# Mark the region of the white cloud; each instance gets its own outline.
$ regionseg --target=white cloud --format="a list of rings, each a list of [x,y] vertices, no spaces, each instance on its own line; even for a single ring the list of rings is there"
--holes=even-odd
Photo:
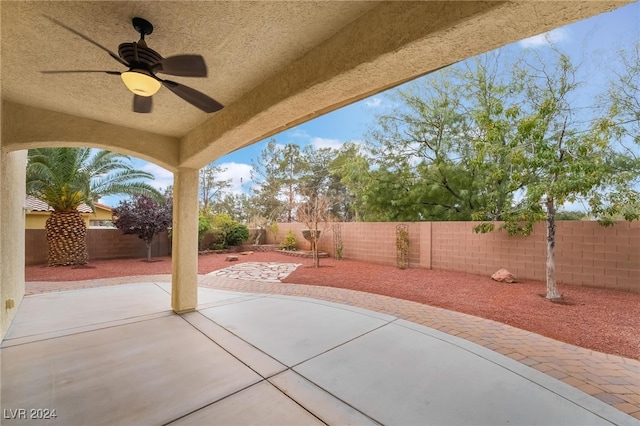
[[[566,40],[569,38],[569,34],[566,29],[559,28],[548,32],[519,41],[518,43],[521,47],[526,48],[534,48],[547,46],[551,43],[558,43]]]
[[[305,131],[300,129],[296,129],[289,134],[289,137],[293,138],[297,138],[308,139],[309,137],[308,133]]]
[[[162,190],[166,189],[168,186],[173,185],[173,173],[155,164],[151,163],[148,163],[142,167],[141,170],[148,172],[154,175],[155,179],[151,181],[148,181],[149,184],[157,189]]]
[[[336,149],[340,149],[343,144],[340,140],[336,139],[323,138],[319,137],[312,137],[311,142],[312,146],[316,149],[329,148]]]
[[[227,169],[218,176],[219,179],[231,179],[231,192],[238,194],[244,192],[242,188],[250,183],[250,172],[252,168],[249,164],[232,162],[217,164],[220,168]],[[248,189],[250,186],[246,186]]]
[[[382,103],[382,99],[378,97],[374,97],[365,101],[365,105],[368,107],[372,108],[376,108],[380,106]]]

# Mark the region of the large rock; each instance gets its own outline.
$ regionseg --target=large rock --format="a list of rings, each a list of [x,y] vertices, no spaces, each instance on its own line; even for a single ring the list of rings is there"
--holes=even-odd
[[[492,279],[499,282],[513,283],[517,282],[514,276],[508,270],[504,269],[500,269],[491,276]]]

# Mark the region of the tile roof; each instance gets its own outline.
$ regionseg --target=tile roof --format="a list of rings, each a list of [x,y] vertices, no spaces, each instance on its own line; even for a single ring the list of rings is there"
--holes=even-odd
[[[40,211],[44,212],[49,211],[53,211],[53,208],[43,201],[27,194],[25,201],[24,207],[28,210],[33,211]],[[78,211],[82,213],[92,213],[91,208],[87,205],[83,203],[78,207]],[[96,203],[96,205],[106,209],[111,209],[109,207]]]

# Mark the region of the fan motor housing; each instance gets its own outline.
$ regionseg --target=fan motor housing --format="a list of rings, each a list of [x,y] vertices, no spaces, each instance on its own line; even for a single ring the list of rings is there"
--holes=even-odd
[[[161,60],[162,56],[154,50],[136,43],[121,43],[118,48],[118,55],[129,64],[142,64],[149,68],[150,68]],[[135,52],[137,48],[138,60],[135,59]]]

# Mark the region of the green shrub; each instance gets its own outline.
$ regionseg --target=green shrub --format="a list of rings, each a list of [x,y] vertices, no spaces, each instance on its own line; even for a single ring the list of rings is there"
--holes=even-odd
[[[230,215],[223,213],[217,214],[212,217],[211,221],[213,228],[222,234],[222,244],[223,248],[227,248],[230,245],[238,245],[245,241],[249,238],[249,232],[248,228],[232,219]]]
[[[284,240],[280,245],[280,248],[284,250],[295,250],[297,246],[297,240],[295,236],[291,230],[290,230]]]
[[[224,235],[219,229],[213,229],[205,234],[204,240],[202,245],[208,249],[218,250],[220,249],[224,249]]]
[[[211,229],[211,224],[208,217],[204,216],[205,215],[200,214],[198,220],[198,237],[199,245],[201,246],[205,237],[205,236]]]
[[[227,235],[226,240],[227,244],[233,246],[237,245],[241,245],[244,241],[248,240],[250,234],[248,229],[246,225],[236,223],[236,226],[231,229]]]

